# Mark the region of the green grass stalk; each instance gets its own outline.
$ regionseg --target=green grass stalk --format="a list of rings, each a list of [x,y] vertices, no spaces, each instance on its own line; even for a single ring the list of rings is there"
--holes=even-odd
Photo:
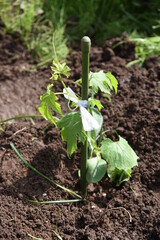
[[[0,121],[0,125],[1,125],[9,121],[20,119],[29,118],[33,119],[31,118],[41,117],[42,119],[42,116],[37,114],[32,114],[34,115],[18,115],[4,120]]]

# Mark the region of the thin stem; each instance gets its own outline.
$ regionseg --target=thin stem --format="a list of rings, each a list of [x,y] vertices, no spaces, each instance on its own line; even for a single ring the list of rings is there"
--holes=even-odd
[[[57,95],[63,95],[65,93],[61,92],[57,92],[53,94]]]
[[[4,120],[0,121],[0,125],[6,122],[13,120],[27,118],[32,118],[41,117],[42,119],[42,115],[39,115],[35,114],[33,115],[18,115]]]
[[[90,38],[85,36],[86,37],[83,37],[81,41],[82,59],[82,100],[88,100],[88,87],[89,69],[89,56],[91,43]],[[81,146],[81,189],[84,199],[87,194],[87,185],[86,174],[87,168],[88,150],[88,146],[87,139]]]
[[[60,80],[63,86],[66,91],[67,94],[69,94],[68,90],[63,80],[62,79],[61,75],[59,75]],[[67,101],[67,107],[68,113],[70,113],[70,109],[68,105],[69,103],[68,99]]]
[[[59,75],[60,80],[62,84],[66,91],[67,94],[68,92],[68,90],[63,80],[62,81],[62,77],[63,76]]]
[[[81,199],[71,199],[67,200],[61,200],[47,201],[41,201],[43,202],[32,200],[28,200],[29,203],[40,204],[62,204],[73,203],[80,202],[83,200]]]

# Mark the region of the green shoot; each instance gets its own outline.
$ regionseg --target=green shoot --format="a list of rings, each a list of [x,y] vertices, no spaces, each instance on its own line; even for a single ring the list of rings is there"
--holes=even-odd
[[[42,240],[44,239],[35,237],[28,233],[28,236],[32,238],[33,239],[38,240]]]
[[[59,240],[63,240],[59,234],[55,231],[53,230],[54,233]]]
[[[127,67],[129,67],[133,65],[138,63],[141,67],[142,66],[144,62],[148,57],[155,56],[160,56],[160,36],[156,36],[154,37],[142,38],[138,38],[130,37],[130,39],[128,40],[136,42],[135,54],[136,60],[132,61],[127,64]]]
[[[53,229],[53,231],[55,235],[59,240],[63,240],[61,236],[55,231]]]

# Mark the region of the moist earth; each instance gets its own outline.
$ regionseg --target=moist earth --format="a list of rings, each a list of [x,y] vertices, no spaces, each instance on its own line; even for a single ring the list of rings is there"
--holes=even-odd
[[[28,200],[48,201],[62,199],[71,199],[70,195],[46,181],[24,165],[11,148],[10,143],[14,144],[25,160],[54,181],[80,194],[78,174],[80,155],[79,147],[75,154],[69,159],[66,153],[66,144],[61,140],[59,131],[39,116],[32,121],[28,119],[15,120],[3,125],[3,130],[0,134],[0,239],[14,240],[21,239],[41,239],[45,240],[58,239],[55,232],[63,239],[76,240],[133,240],[156,240],[160,239],[160,162],[160,64],[156,55],[145,61],[141,69],[137,64],[126,69],[126,64],[135,59],[134,55],[135,47],[134,43],[125,42],[113,50],[112,46],[123,38],[116,38],[107,41],[102,47],[92,46],[90,57],[90,70],[95,72],[100,70],[109,71],[118,79],[119,85],[117,95],[112,97],[110,102],[99,93],[98,98],[102,101],[103,107],[102,114],[104,118],[104,130],[115,130],[126,139],[139,157],[138,164],[133,170],[131,179],[118,188],[112,185],[106,175],[98,184],[89,184],[87,201],[69,204],[49,205],[36,205],[28,202]],[[50,77],[50,67],[39,68],[35,72],[33,67],[35,63],[32,59],[26,48],[17,36],[4,35],[0,33],[0,120],[18,115],[29,114],[38,114],[37,107],[40,102],[39,98],[44,92]],[[64,82],[79,93],[79,87],[73,82],[81,77],[81,53],[78,49],[71,52],[66,62],[72,70],[71,77]],[[60,84],[55,84],[56,91],[62,90]],[[64,99],[58,98],[64,109]]]

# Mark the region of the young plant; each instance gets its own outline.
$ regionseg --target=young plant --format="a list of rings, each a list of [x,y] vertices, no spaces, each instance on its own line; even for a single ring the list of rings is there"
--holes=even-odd
[[[136,59],[132,61],[127,64],[127,67],[129,67],[133,65],[138,63],[140,66],[141,67],[142,67],[145,60],[150,57],[155,56],[160,56],[160,50],[159,52],[160,46],[160,36],[153,36],[155,37],[151,37],[141,38],[131,37],[130,36],[129,41],[134,42],[136,42],[135,55],[135,57]]]
[[[100,111],[103,107],[99,99],[94,98],[99,91],[109,96],[113,90],[116,94],[117,92],[118,83],[115,77],[109,72],[105,74],[102,70],[94,73],[89,71],[89,63],[90,41],[89,37],[82,37],[82,79],[78,82],[82,82],[82,97],[78,96],[71,88],[66,85],[62,77],[63,76],[68,78],[70,74],[70,69],[65,63],[61,64],[56,60],[53,61],[53,66],[51,66],[52,72],[52,78],[51,76],[52,84],[47,85],[47,91],[40,97],[41,102],[38,108],[39,111],[46,120],[48,120],[60,129],[62,140],[67,143],[67,154],[69,158],[76,150],[78,140],[81,144],[81,167],[80,171],[81,185],[83,197],[85,197],[87,193],[87,183],[95,183],[101,180],[107,172],[111,180],[118,186],[123,182],[129,180],[131,173],[131,169],[135,166],[137,166],[137,156],[125,139],[118,135],[118,141],[115,142],[108,138],[104,138],[103,122],[103,118]],[[68,113],[64,115],[58,102],[58,95],[64,95],[68,109]],[[61,82],[63,90],[57,93],[53,91],[54,84],[58,81]],[[58,115],[53,116],[52,111]]]

